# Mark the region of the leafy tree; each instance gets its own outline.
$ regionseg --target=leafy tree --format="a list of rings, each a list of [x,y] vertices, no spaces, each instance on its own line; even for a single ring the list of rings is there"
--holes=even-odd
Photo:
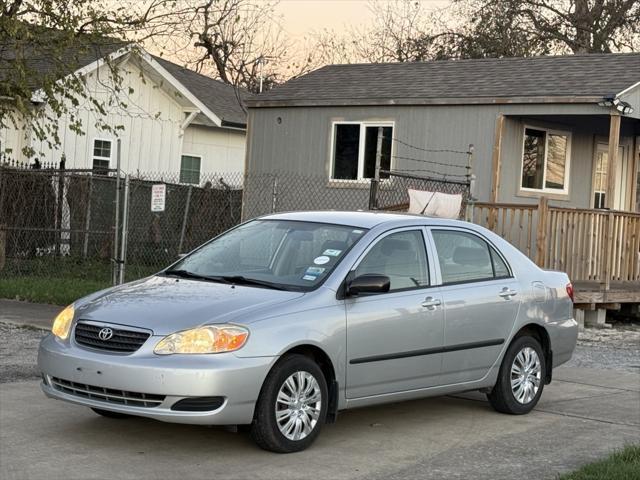
[[[108,2],[96,0],[5,0],[0,7],[0,129],[8,128],[23,129],[26,137],[32,135],[52,148],[60,147],[59,125],[61,117],[66,116],[70,130],[82,134],[84,127],[78,110],[80,106],[93,112],[97,128],[113,131],[117,126],[106,124],[103,118],[107,108],[121,101],[122,79],[116,62],[110,62],[108,56],[121,48],[132,48],[129,43],[147,23],[162,16],[155,11],[161,6],[166,9],[167,0],[150,0],[143,5],[135,2],[110,6]],[[107,64],[113,81],[110,85],[113,95],[99,99],[86,89],[85,78],[77,72],[78,67],[107,56]],[[28,157],[36,155],[32,147],[26,146],[22,153]]]

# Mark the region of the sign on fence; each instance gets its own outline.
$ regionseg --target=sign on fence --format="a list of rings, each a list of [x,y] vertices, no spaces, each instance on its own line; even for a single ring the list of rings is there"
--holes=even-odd
[[[166,198],[166,184],[153,184],[151,192],[151,212],[164,212],[165,208]]]

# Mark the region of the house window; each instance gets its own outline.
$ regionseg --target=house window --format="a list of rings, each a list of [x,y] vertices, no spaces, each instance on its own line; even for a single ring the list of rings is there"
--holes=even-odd
[[[566,194],[568,190],[568,176],[570,141],[570,137],[568,133],[544,129],[526,127],[524,133],[521,186],[522,190],[535,190],[545,192]]]
[[[200,184],[200,177],[201,157],[197,156],[189,155],[182,155],[181,159],[180,178],[180,183],[196,184]]]
[[[598,151],[597,154],[594,175],[594,208],[599,209],[605,208],[605,203],[608,180],[608,152]]]
[[[381,123],[335,123],[333,129],[333,137],[332,174],[330,178],[340,180],[357,180],[374,178],[375,173],[378,133],[378,129],[382,127],[382,137],[380,166],[382,170],[389,170],[391,166],[391,156],[393,132],[393,125]],[[388,174],[381,173],[380,178],[388,178]]]
[[[110,167],[112,151],[112,140],[94,139],[93,145],[92,168],[95,173],[104,174],[108,173]]]

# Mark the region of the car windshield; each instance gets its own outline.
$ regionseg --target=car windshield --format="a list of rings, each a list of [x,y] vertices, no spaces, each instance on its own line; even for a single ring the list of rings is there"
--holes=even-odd
[[[297,221],[271,220],[254,220],[238,227],[222,235],[172,266],[163,274],[268,288],[291,290],[310,290],[322,282],[340,261],[348,250],[364,235],[365,229],[348,226]]]

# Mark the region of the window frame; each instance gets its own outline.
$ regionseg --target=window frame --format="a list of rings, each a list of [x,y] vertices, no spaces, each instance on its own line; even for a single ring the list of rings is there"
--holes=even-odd
[[[354,278],[355,271],[371,250],[381,241],[385,238],[391,235],[408,231],[416,231],[422,234],[423,243],[427,265],[428,285],[404,288],[381,293],[362,295],[362,297],[367,297],[403,293],[434,288],[436,287],[434,281],[436,272],[432,261],[430,260],[431,250],[429,243],[427,230],[425,226],[419,225],[413,225],[394,229],[383,232],[372,240],[366,248],[362,252],[351,266],[343,282],[345,286]]]
[[[366,127],[392,127],[392,136],[390,156],[390,169],[393,170],[394,164],[394,156],[395,146],[393,140],[395,137],[395,120],[385,120],[375,121],[371,120],[363,121],[355,121],[331,120],[331,126],[329,160],[329,181],[339,183],[369,182],[370,178],[364,178],[364,159],[366,140]],[[334,178],[335,168],[336,125],[360,125],[358,151],[358,161],[357,178],[353,179],[342,179]],[[382,182],[387,179],[381,179]]]
[[[431,245],[434,257],[437,261],[432,262],[437,270],[437,286],[450,286],[463,285],[473,283],[484,283],[496,281],[503,281],[515,278],[512,267],[504,255],[496,245],[487,238],[474,230],[460,227],[454,227],[443,226],[439,227],[428,227],[428,238]],[[440,262],[437,250],[435,239],[432,234],[433,231],[438,231],[457,232],[472,235],[486,244],[489,250],[492,265],[493,277],[458,281],[454,282],[444,282],[440,266]],[[495,277],[495,265],[493,253],[494,251],[504,263],[509,273],[507,276]]]
[[[519,192],[549,194],[553,194],[563,196],[569,196],[569,186],[571,159],[572,132],[560,130],[552,128],[543,127],[527,124],[523,124],[520,160],[520,173],[518,181]],[[526,129],[536,130],[545,132],[545,143],[543,167],[543,172],[542,189],[523,187],[524,159],[526,136]],[[548,156],[548,141],[549,135],[566,136],[567,142],[564,181],[562,190],[553,188],[546,188]]]
[[[180,158],[179,179],[179,183],[190,185],[200,185],[200,182],[202,174],[202,164],[203,156],[201,155],[186,153],[181,153]],[[198,183],[186,182],[182,181],[182,162],[184,157],[198,158],[200,162],[198,172]]]
[[[107,171],[112,169],[112,164],[114,152],[113,150],[114,140],[112,139],[100,137],[93,137],[91,147],[91,168],[94,172],[97,168],[101,169],[103,167],[95,167],[95,160],[104,161],[108,161]],[[109,149],[110,155],[109,157],[97,156],[95,155],[96,141],[108,142],[110,146]]]

